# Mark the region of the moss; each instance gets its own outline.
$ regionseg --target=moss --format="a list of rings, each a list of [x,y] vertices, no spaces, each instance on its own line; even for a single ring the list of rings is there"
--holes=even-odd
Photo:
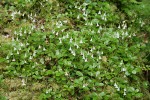
[[[33,84],[31,88],[31,90],[36,91],[42,90],[42,89],[46,87],[46,85],[42,83],[36,83],[38,82],[34,83]]]
[[[3,80],[5,81],[4,82],[7,86],[9,90],[9,91],[13,90],[17,90],[16,89],[21,87],[22,84],[21,79],[16,78],[12,79],[7,78]]]

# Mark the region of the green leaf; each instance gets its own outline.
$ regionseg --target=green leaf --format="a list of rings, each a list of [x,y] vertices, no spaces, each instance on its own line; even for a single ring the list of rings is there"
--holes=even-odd
[[[101,97],[106,95],[105,92],[102,92],[99,94]]]
[[[7,60],[5,59],[0,57],[0,63],[1,63]]]
[[[143,93],[139,93],[135,94],[136,97],[139,98],[143,96]]]
[[[52,70],[48,70],[47,72],[46,70],[46,75],[50,75],[54,73],[53,72]]]
[[[103,83],[99,83],[97,82],[96,81],[95,86],[104,86],[104,84]]]
[[[44,63],[44,59],[42,58],[41,57],[40,61],[43,65]]]
[[[134,70],[133,69],[132,74],[136,74],[136,70]]]
[[[81,76],[83,76],[82,72],[78,71],[77,70],[76,75]]]
[[[56,76],[61,76],[61,73],[58,71],[56,71]]]

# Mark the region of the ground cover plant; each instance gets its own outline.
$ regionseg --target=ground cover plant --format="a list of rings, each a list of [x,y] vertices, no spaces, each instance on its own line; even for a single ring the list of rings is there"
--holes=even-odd
[[[105,100],[112,99],[116,100],[149,99],[149,93],[148,89],[149,83],[143,78],[142,73],[143,68],[150,65],[145,65],[146,60],[145,57],[145,52],[147,53],[149,49],[145,50],[148,44],[148,38],[144,39],[145,33],[141,34],[144,28],[148,33],[150,28],[146,25],[144,20],[138,12],[138,6],[140,3],[135,0],[67,0],[24,0],[8,0],[4,1],[2,0],[1,7],[3,10],[0,18],[3,19],[0,25],[2,36],[8,39],[8,43],[1,43],[1,51],[3,54],[0,59],[0,60],[6,67],[2,69],[4,77],[11,77],[12,81],[19,83],[12,86],[10,90],[16,88],[23,89],[22,95],[31,91],[33,92],[40,91],[39,96],[35,99],[48,100],[75,100],[79,99],[91,100],[89,99],[98,100]],[[24,100],[33,99],[31,94],[27,94],[30,96],[23,97]],[[6,79],[6,83],[10,84]],[[133,9],[134,6],[137,9]],[[29,89],[31,85],[33,87]],[[8,99],[12,99],[9,96]],[[22,100],[22,97],[18,98]]]

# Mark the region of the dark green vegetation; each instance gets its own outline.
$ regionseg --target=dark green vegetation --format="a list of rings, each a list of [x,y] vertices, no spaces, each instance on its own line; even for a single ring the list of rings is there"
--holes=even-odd
[[[146,100],[150,99],[149,94],[149,89],[148,76],[144,76],[143,73],[148,74],[149,64],[149,34],[150,30],[149,23],[149,13],[147,13],[150,9],[148,5],[149,1],[138,2],[135,0],[2,0],[0,3],[0,29],[1,34],[0,49],[0,70],[2,74],[0,80],[2,80],[1,90],[3,90],[3,95],[12,100],[22,99],[25,100],[36,99],[47,100],[84,100],[106,100],[110,99],[117,100]],[[3,87],[4,83],[9,86]],[[6,95],[7,92],[11,95]],[[20,97],[16,98],[18,94]]]

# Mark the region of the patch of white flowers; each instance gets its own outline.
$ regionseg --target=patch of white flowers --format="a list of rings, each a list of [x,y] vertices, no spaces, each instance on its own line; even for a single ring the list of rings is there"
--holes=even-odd
[[[13,11],[11,14],[12,19],[14,20],[14,19],[17,14],[20,15],[21,14],[20,11]]]
[[[114,87],[118,90],[116,91],[120,91],[120,88],[115,82]]]
[[[126,95],[126,91],[127,91],[125,87],[124,89],[124,95],[123,93],[124,97]]]
[[[22,79],[22,86],[25,86],[26,85],[25,80],[26,79]]]

